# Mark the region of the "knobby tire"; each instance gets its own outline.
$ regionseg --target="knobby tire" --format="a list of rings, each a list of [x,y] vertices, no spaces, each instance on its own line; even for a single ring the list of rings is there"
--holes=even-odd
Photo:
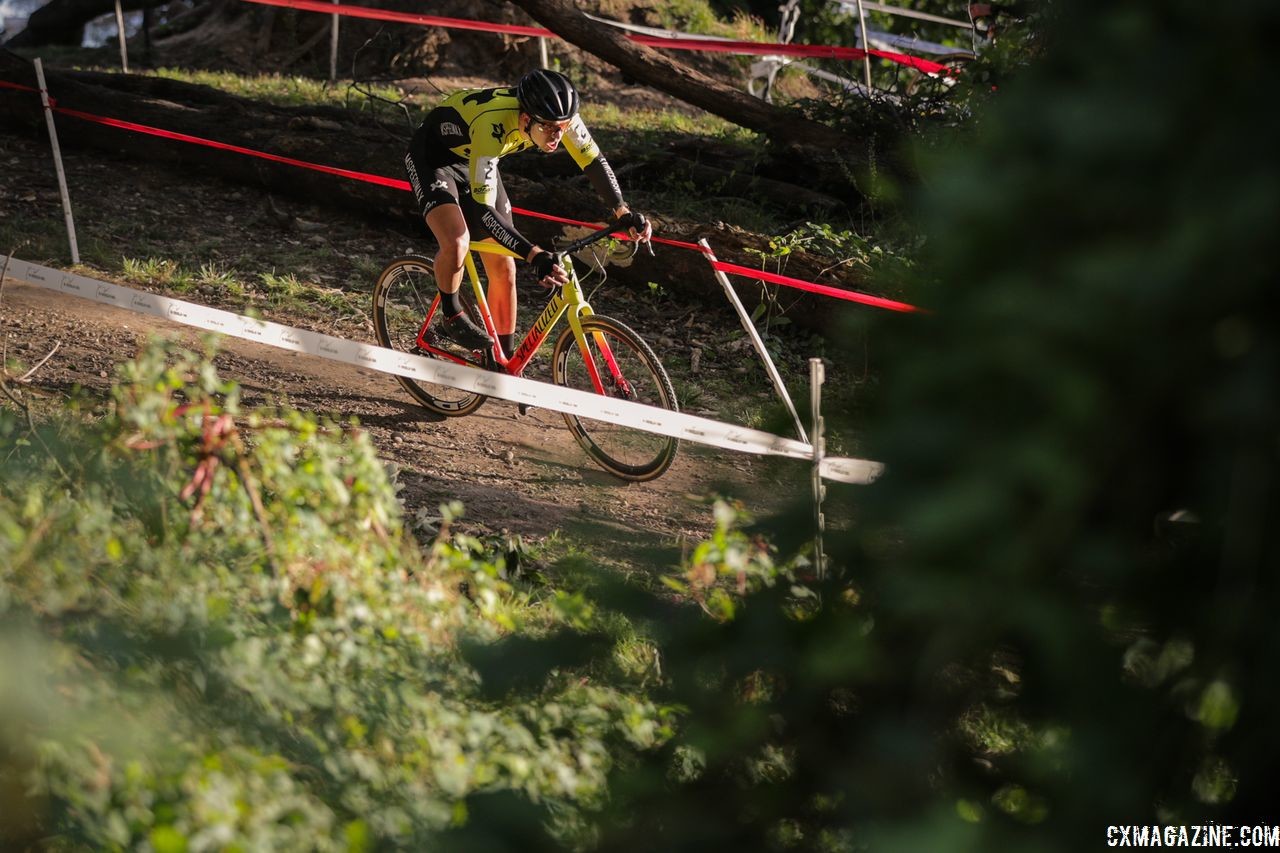
[[[598,366],[609,396],[652,405],[672,411],[678,411],[676,396],[669,377],[651,348],[632,330],[623,323],[603,315],[591,315],[582,319],[583,332],[592,356]],[[672,464],[679,446],[678,439],[564,413],[563,417],[576,440],[594,461],[611,474],[628,481],[648,481],[661,476]],[[582,353],[571,328],[566,328],[557,340],[552,355],[553,381],[559,385],[595,393],[595,388],[586,369]],[[601,353],[597,334],[606,341],[632,390],[628,393],[613,383]]]
[[[409,255],[394,260],[381,272],[374,287],[373,306],[375,332],[381,346],[401,352],[449,361],[417,347],[417,335],[435,297],[437,289],[431,260],[421,256]],[[486,400],[487,396],[397,375],[396,380],[419,404],[431,411],[447,417],[459,417],[473,414]],[[473,319],[479,322],[479,315],[468,287],[461,290],[462,303]]]

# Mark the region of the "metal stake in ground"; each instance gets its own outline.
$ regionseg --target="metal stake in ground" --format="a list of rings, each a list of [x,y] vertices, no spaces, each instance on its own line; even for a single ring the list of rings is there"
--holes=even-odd
[[[825,521],[822,505],[825,494],[825,486],[822,481],[821,468],[825,451],[824,422],[820,412],[821,398],[821,388],[825,379],[825,370],[821,358],[810,358],[812,427],[811,440],[813,455],[812,481],[814,496],[815,518],[815,563],[817,570],[817,575],[820,580],[825,577],[825,560],[823,544]]]
[[[46,83],[40,58],[35,58],[34,63],[42,103],[45,113],[60,191],[69,241],[72,264],[79,264],[80,260],[70,200],[52,111],[48,95]]]
[[[121,0],[115,0],[115,16],[118,32],[118,37],[121,59],[122,70],[125,74],[129,72],[127,55],[126,38]]]
[[[863,61],[864,61],[865,84],[867,92],[867,96],[870,97],[872,89],[870,62],[870,43],[868,39],[865,16],[862,0],[857,0],[857,8],[862,46],[864,53]]]
[[[767,373],[779,396],[793,417],[799,439],[803,442],[806,438],[804,428],[784,383],[754,325],[725,274],[714,267],[716,259],[706,239],[702,238],[698,241],[708,262],[713,265],[713,273],[725,292],[731,304],[737,313],[744,328],[764,364]]]
[[[331,16],[330,62],[330,70],[329,81],[332,83],[336,82],[337,60],[340,27],[339,23],[340,15],[336,13]],[[333,0],[335,5],[339,4],[341,0]]]

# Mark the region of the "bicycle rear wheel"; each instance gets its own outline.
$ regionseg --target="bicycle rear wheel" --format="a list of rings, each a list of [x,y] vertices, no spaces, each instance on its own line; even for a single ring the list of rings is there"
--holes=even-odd
[[[557,384],[593,393],[597,391],[587,363],[595,366],[607,396],[679,411],[675,393],[669,378],[653,351],[635,332],[620,322],[604,316],[593,315],[582,319],[586,353],[580,348],[571,328],[566,328],[557,341],[552,354],[553,381]],[[615,476],[631,481],[647,481],[662,475],[671,465],[679,446],[678,439],[564,413],[565,421],[577,441],[596,463]]]
[[[431,260],[418,256],[405,256],[392,261],[379,275],[373,291],[373,311],[375,332],[381,345],[401,352],[449,361],[419,347],[418,336],[428,316],[437,292]],[[464,391],[448,386],[396,375],[397,382],[422,406],[443,416],[464,416],[475,412],[487,399],[484,395]],[[473,317],[477,316],[470,293],[464,287],[462,295],[464,304]],[[434,342],[434,329],[427,329],[427,338]]]

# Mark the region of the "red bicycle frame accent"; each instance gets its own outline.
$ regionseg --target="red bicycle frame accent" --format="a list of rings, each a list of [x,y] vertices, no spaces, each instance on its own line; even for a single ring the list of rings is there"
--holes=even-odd
[[[580,326],[579,318],[593,313],[583,296],[569,258],[563,261],[570,271],[569,281],[556,291],[510,357],[506,357],[497,343],[498,337],[474,260],[469,252],[465,259],[465,267],[473,289],[479,313],[487,332],[495,342],[489,354],[493,363],[510,375],[519,376],[538,351],[553,327],[567,313],[595,392],[606,395],[605,385]],[[441,297],[437,293],[416,336],[416,345],[425,352],[461,365],[481,366],[477,362],[435,345],[427,332],[439,307]],[[595,334],[596,345],[605,362],[614,385],[628,400],[633,396],[630,385],[622,375],[609,345],[602,335]],[[509,254],[498,247],[483,243],[470,246],[473,251],[486,251],[499,254]]]

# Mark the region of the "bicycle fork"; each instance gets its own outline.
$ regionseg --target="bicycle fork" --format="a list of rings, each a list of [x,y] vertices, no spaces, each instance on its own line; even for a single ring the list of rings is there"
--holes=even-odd
[[[606,337],[603,332],[594,332],[588,335],[582,329],[579,317],[590,315],[590,309],[583,312],[570,315],[569,320],[579,347],[587,373],[596,392],[604,396],[611,396],[607,391],[605,382],[590,343],[594,342],[596,352],[605,365],[610,387],[618,392],[617,396],[629,400],[634,399],[634,393],[630,384],[623,375]]]

